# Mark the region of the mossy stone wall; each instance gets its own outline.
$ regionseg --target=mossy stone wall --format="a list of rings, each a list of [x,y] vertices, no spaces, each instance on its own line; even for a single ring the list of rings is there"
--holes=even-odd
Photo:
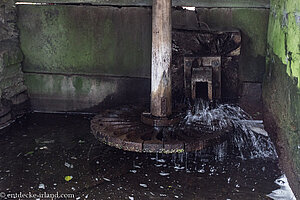
[[[290,0],[271,0],[270,17],[268,35],[268,48],[267,65],[263,87],[263,96],[266,113],[266,120],[269,121],[268,127],[273,128],[275,123],[277,129],[273,132],[273,136],[277,141],[278,148],[282,165],[284,169],[291,181],[292,187],[300,199],[300,78],[300,5],[300,1]],[[273,120],[270,120],[270,115],[273,115]]]
[[[4,128],[14,121],[17,117],[25,113],[28,107],[28,97],[26,92],[27,88],[24,84],[23,74],[21,70],[21,63],[23,59],[23,55],[20,49],[19,44],[19,32],[16,25],[17,17],[15,4],[15,0],[1,0],[0,3],[0,129]]]
[[[23,70],[25,74],[25,80],[28,87],[33,109],[43,111],[90,111],[97,112],[102,108],[108,106],[109,100],[111,105],[137,102],[139,98],[148,98],[150,90],[150,79],[151,39],[151,9],[146,7],[139,8],[129,7],[107,7],[66,5],[54,6],[33,6],[23,5],[18,7],[18,26],[21,31],[20,35],[21,45],[24,55]]]
[[[21,47],[25,55],[24,64],[24,72],[28,72],[92,74],[94,75],[103,74],[137,77],[148,77],[150,73],[150,68],[151,40],[151,26],[148,25],[151,20],[151,10],[148,8],[124,8],[104,7],[82,6],[19,6],[19,18],[18,25],[21,31]]]
[[[129,7],[62,5],[49,5],[39,6],[21,5],[18,9],[19,20],[18,25],[21,31],[21,47],[25,56],[23,68],[26,77],[26,81],[33,104],[34,109],[45,109],[46,103],[40,104],[35,103],[51,96],[56,95],[66,96],[66,91],[52,89],[47,97],[40,93],[42,89],[37,90],[34,84],[43,85],[43,81],[38,78],[41,74],[55,76],[71,76],[86,77],[81,80],[86,82],[89,76],[98,76],[99,82],[102,76],[136,78],[144,78],[146,86],[150,81],[151,57],[151,7]],[[235,8],[235,4],[231,3],[232,8],[197,8],[196,12],[181,10],[173,10],[173,28],[190,29],[196,30],[206,28],[218,30],[231,29],[239,29],[242,33],[242,54],[240,60],[239,78],[241,85],[245,82],[261,83],[265,67],[266,41],[268,17],[269,10],[265,8]],[[91,95],[90,99],[101,104],[101,97]],[[77,89],[74,94],[82,94],[85,92]],[[58,108],[52,106],[47,109],[52,110]],[[86,101],[86,108],[92,107]],[[106,92],[97,91],[106,96]],[[147,99],[150,94],[144,93]],[[71,109],[72,110],[77,110],[76,106]],[[144,90],[149,92],[150,87]],[[68,108],[65,104],[62,108]],[[68,98],[75,98],[73,95]],[[34,81],[30,80],[35,77]]]

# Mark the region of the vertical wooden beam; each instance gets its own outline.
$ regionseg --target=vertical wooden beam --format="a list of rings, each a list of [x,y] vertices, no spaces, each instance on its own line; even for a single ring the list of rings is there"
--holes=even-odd
[[[171,76],[171,72],[170,65],[171,67],[172,45],[172,38],[171,31],[172,33],[171,12],[172,0],[153,0],[152,15],[152,55],[151,90],[151,115],[158,117],[166,117],[172,114]]]

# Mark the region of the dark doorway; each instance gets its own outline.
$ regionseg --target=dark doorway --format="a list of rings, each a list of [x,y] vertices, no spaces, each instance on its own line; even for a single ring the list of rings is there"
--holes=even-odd
[[[196,98],[202,98],[200,99],[208,100],[208,83],[206,82],[197,82],[196,85]]]

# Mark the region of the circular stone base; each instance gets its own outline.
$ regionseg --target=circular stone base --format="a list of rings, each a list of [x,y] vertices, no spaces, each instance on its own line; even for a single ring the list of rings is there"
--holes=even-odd
[[[144,124],[141,120],[141,114],[145,108],[143,107],[131,106],[127,106],[119,109],[114,109],[108,110],[94,117],[91,122],[91,128],[92,132],[98,140],[107,144],[110,146],[129,151],[155,153],[155,152],[162,153],[190,152],[203,149],[209,146],[213,146],[223,142],[228,138],[231,127],[225,130],[212,132],[202,132],[200,127],[186,127],[179,125],[183,122],[184,115],[177,115],[176,122],[172,121],[173,126],[167,127],[154,127],[151,125]]]

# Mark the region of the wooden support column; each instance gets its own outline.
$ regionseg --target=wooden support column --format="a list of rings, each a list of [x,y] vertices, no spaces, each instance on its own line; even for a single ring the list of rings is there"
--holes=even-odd
[[[152,55],[151,90],[151,115],[158,117],[166,117],[172,114],[171,77],[171,72],[170,65],[171,67],[172,47],[172,38],[171,31],[172,33],[171,12],[172,0],[153,0],[152,15]]]

